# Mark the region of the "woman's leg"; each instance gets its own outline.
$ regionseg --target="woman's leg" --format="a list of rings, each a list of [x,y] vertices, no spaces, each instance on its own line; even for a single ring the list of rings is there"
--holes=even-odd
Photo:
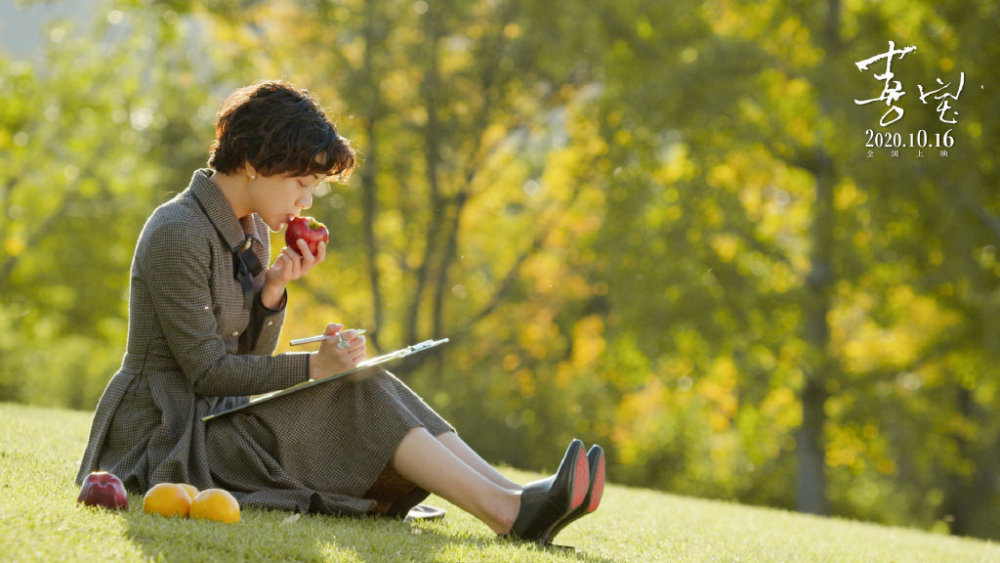
[[[520,491],[510,491],[495,483],[457,456],[447,447],[423,428],[413,428],[401,441],[391,460],[392,468],[405,478],[427,491],[437,494],[480,519],[497,533],[505,533],[510,530],[520,507]]]
[[[468,445],[454,432],[446,432],[435,437],[449,450],[456,456],[493,483],[505,489],[516,491],[522,490],[522,486],[510,480],[495,469]]]

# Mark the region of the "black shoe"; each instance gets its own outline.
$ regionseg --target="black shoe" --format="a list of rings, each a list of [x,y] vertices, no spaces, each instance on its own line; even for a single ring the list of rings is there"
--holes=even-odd
[[[505,536],[523,540],[539,542],[551,534],[552,528],[567,515],[583,505],[590,483],[588,464],[583,452],[583,443],[575,438],[570,444],[556,473],[551,477],[530,483],[525,486],[521,494],[521,503],[519,511],[511,529]]]
[[[603,493],[605,478],[605,458],[603,450],[599,445],[595,445],[587,452],[588,470],[590,478],[587,493],[583,502],[576,508],[559,521],[550,529],[549,533],[541,538],[540,543],[548,546],[558,533],[569,524],[583,516],[595,511],[600,503]]]

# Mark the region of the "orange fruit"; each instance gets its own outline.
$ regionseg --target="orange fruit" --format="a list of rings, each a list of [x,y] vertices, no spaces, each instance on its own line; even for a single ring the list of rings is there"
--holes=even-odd
[[[196,497],[199,492],[197,488],[192,485],[184,483],[179,483],[180,486],[185,489],[192,501]]]
[[[240,519],[240,507],[238,502],[232,494],[222,489],[206,489],[197,494],[191,506],[190,513],[190,518],[213,520],[228,523],[237,523]]]
[[[172,483],[160,483],[149,489],[144,496],[143,503],[143,512],[157,514],[167,517],[178,515],[183,517],[188,515],[192,502],[188,493],[180,484]]]

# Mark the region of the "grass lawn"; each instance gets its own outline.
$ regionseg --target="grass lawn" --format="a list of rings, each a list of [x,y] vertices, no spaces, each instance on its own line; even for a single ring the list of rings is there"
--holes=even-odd
[[[993,543],[727,503],[680,497],[653,491],[608,485],[600,510],[565,529],[557,541],[577,547],[573,552],[498,541],[486,526],[439,498],[433,497],[428,502],[449,509],[445,520],[413,524],[374,518],[294,517],[287,513],[245,509],[240,523],[232,525],[146,515],[141,510],[141,496],[131,496],[129,511],[117,513],[76,504],[78,489],[73,480],[89,429],[90,413],[0,404],[0,560],[30,561],[158,559],[168,561],[235,560],[428,561],[860,561],[1000,561],[1000,546]],[[538,478],[537,474],[508,470],[513,478],[523,481]]]

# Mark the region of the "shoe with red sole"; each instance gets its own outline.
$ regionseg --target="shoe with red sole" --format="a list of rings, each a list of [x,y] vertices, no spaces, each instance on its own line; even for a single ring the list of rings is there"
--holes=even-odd
[[[501,536],[541,543],[544,538],[552,536],[554,527],[569,514],[583,506],[591,486],[588,461],[584,454],[582,441],[574,439],[569,446],[556,473],[548,478],[527,484],[522,491],[520,509],[510,531]]]
[[[543,537],[539,543],[549,545],[558,533],[569,524],[587,514],[594,512],[600,504],[603,494],[605,479],[605,456],[602,448],[598,445],[594,445],[587,453],[588,471],[590,478],[586,496],[580,506],[569,513],[552,527],[549,534]]]

